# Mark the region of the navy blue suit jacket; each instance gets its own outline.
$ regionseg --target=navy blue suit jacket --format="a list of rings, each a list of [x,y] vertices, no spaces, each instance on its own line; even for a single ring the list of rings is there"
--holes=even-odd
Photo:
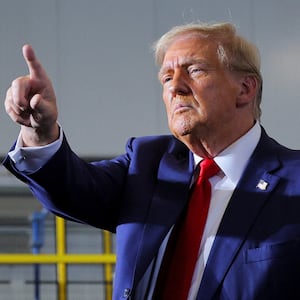
[[[35,196],[44,206],[55,214],[69,219],[116,232],[117,252],[117,260],[113,299],[134,299],[134,291],[145,271],[157,253],[163,239],[180,214],[186,204],[193,167],[192,153],[183,144],[171,136],[155,136],[151,137],[132,138],[128,141],[125,154],[114,159],[89,164],[83,161],[72,152],[65,138],[61,147],[45,166],[30,176],[17,171],[8,157],[4,160],[4,165],[19,178],[27,183]],[[222,220],[208,260],[198,294],[198,300],[277,300],[300,299],[300,152],[287,149],[273,140],[262,129],[262,136],[231,198]],[[262,188],[257,187],[260,180],[264,180]]]

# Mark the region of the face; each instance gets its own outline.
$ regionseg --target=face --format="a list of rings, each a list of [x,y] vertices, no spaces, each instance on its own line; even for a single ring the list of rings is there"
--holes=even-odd
[[[238,98],[241,88],[240,81],[223,66],[219,60],[217,54],[217,46],[215,42],[190,34],[189,36],[179,37],[169,46],[165,55],[159,74],[159,78],[163,87],[163,98],[166,108],[170,131],[177,137],[182,140],[191,136],[198,138],[202,138],[208,135],[214,134],[219,135],[226,134],[226,130],[233,127],[238,111]]]

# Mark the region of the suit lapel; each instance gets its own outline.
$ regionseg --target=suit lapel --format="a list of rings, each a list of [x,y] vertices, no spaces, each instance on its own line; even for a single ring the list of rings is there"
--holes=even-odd
[[[267,137],[263,130],[261,139],[249,162],[243,175],[231,198],[220,225],[203,275],[197,299],[203,299],[204,294],[206,299],[212,299],[214,295],[217,291],[240,249],[247,238],[248,234],[256,219],[280,179],[273,172],[280,167],[279,161],[271,146],[272,142]]]
[[[158,170],[157,183],[147,217],[144,224],[141,242],[137,255],[135,275],[135,280],[139,280],[156,254],[164,238],[180,214],[188,198],[189,186],[193,169],[193,162],[192,155],[184,145],[177,141],[172,146],[169,152],[165,153],[162,159]]]

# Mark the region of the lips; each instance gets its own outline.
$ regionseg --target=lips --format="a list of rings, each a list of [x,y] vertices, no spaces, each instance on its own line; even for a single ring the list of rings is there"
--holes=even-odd
[[[173,110],[174,113],[181,113],[191,109],[192,107],[192,106],[185,104],[176,104]]]

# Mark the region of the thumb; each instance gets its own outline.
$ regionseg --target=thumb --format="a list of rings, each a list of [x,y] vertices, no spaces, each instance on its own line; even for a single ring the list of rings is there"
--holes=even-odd
[[[24,45],[22,49],[23,55],[29,70],[29,75],[30,79],[38,80],[42,80],[47,78],[46,72],[45,71],[42,65],[37,58],[33,49],[30,45],[26,44],[27,45]]]

